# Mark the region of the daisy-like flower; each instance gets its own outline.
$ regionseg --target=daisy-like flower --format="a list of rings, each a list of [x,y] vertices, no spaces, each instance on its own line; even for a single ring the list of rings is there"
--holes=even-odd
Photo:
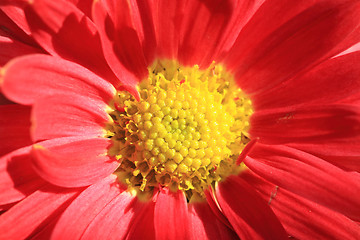
[[[0,78],[2,97],[0,108],[0,211],[0,239],[288,239],[360,239],[360,100],[360,52],[357,44],[360,38],[360,1],[354,0],[287,1],[279,0],[193,0],[189,1],[141,0],[56,0],[5,0],[0,3]]]

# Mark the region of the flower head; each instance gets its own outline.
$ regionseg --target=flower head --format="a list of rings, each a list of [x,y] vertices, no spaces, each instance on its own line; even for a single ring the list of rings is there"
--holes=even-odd
[[[0,154],[0,210],[4,211],[0,217],[0,239],[64,239],[281,239],[291,237],[302,239],[330,237],[348,239],[359,237],[360,203],[359,149],[360,131],[359,86],[359,56],[358,48],[360,3],[354,0],[285,3],[277,0],[253,1],[119,1],[17,0],[0,3],[0,47],[2,51],[0,76],[1,90],[7,100],[0,105]]]

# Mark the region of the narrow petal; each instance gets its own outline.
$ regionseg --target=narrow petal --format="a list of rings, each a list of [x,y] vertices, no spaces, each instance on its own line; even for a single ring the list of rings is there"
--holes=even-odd
[[[45,55],[27,55],[29,56],[20,57],[11,62],[4,67],[2,89],[5,95],[11,100],[27,105],[32,104],[38,99],[47,96],[71,92],[84,96],[101,99],[107,102],[113,97],[115,90],[113,86],[109,83],[83,67],[72,62],[57,58]]]
[[[32,164],[30,152],[31,152],[31,146],[27,147],[21,148],[15,151],[5,155],[0,158],[0,205],[4,205],[16,202],[21,200],[34,192],[47,183],[39,177],[32,168]]]
[[[111,158],[106,154],[111,144],[111,140],[104,138],[95,138],[89,139],[78,137],[69,137],[67,138],[61,138],[45,141],[37,144],[33,147],[34,161],[33,161],[36,172],[42,177],[48,181],[56,185],[66,187],[75,187],[86,186],[94,183],[99,180],[108,176],[115,171],[119,164],[115,159]]]
[[[235,232],[230,229],[224,224],[218,220],[207,203],[193,203],[188,205],[188,209],[189,213],[188,222],[190,235],[190,239],[219,240],[232,240],[239,239]]]
[[[8,105],[0,105],[0,156],[22,147],[28,146],[32,143],[30,135],[30,107],[12,104]]]
[[[252,187],[239,177],[234,176],[230,176],[224,182],[220,182],[215,192],[218,201],[222,210],[234,228],[236,232],[241,239],[287,239],[287,235],[281,224],[273,212],[263,199],[260,197]]]
[[[66,189],[57,187],[50,185],[48,185],[35,192],[31,195],[4,213],[0,217],[0,225],[1,237],[4,239],[24,239],[29,236],[32,232],[45,226],[54,218],[58,216],[81,191],[83,189]]]
[[[141,239],[156,240],[154,224],[154,209],[155,205],[154,202],[150,201],[150,202],[141,203],[142,207],[141,211],[138,212],[135,216],[134,220],[130,226],[130,229],[126,238],[126,240],[139,239]]]
[[[11,0],[7,3],[1,0],[0,5],[0,16],[1,28],[6,34],[6,36],[16,40],[30,46],[41,49],[41,48],[31,36],[31,32],[26,20],[25,14],[23,10],[25,1],[15,1]],[[4,5],[1,4],[4,2]]]
[[[100,39],[95,26],[93,22],[87,17],[73,4],[66,0],[60,0],[55,2],[44,0],[34,0],[25,9],[26,18],[30,28],[33,38],[48,52],[53,56],[57,56],[81,64],[116,85],[117,81],[114,77],[112,72],[106,62],[102,52]]]
[[[360,110],[359,106],[340,104],[335,105],[312,105],[296,108],[290,107],[260,111],[255,112],[252,116],[250,134],[254,137],[259,137],[261,142],[274,144],[279,143],[283,143],[304,142],[308,143],[317,142],[324,142],[339,139],[345,139],[348,141],[359,138],[360,132]]]
[[[360,210],[359,206],[360,198],[360,174],[356,172],[347,172],[321,159],[306,153],[286,146],[276,145],[271,146],[258,144],[244,162],[250,169],[259,175],[282,188],[306,198],[317,203],[339,212],[353,219],[360,220]]]
[[[93,7],[93,14],[94,20],[99,30],[105,57],[111,68],[123,85],[133,89],[137,84],[140,81],[147,75],[147,66],[152,63],[147,63],[141,48],[136,30],[130,26],[122,26],[122,29],[116,29],[115,20],[113,15],[116,15],[116,5],[123,5],[123,9],[120,10],[125,12],[119,18],[123,17],[125,22],[129,22],[130,19],[126,20],[126,18],[130,18],[129,13],[130,15],[128,2],[123,1],[114,3],[111,5],[107,4],[106,1],[95,1]]]
[[[19,41],[6,37],[0,36],[0,67],[4,66],[8,61],[18,56],[29,54],[41,53],[41,50],[25,44]]]
[[[52,235],[52,239],[80,239],[82,235],[90,224],[94,219],[114,198],[120,194],[120,188],[116,182],[117,180],[116,176],[112,175],[111,176],[99,181],[86,189],[76,198],[64,212],[61,216],[56,225],[53,231]]]
[[[321,104],[326,104],[333,103],[346,98],[354,94],[359,94],[360,80],[358,77],[360,74],[360,52],[356,52],[354,53],[345,55],[341,57],[334,58],[324,62],[303,75],[297,77],[267,91],[261,93],[253,97],[255,108],[260,110],[270,108],[277,108],[295,105],[303,105],[312,103]]]
[[[137,198],[133,196],[128,192],[125,191],[116,197],[108,204],[105,207],[95,218],[87,228],[81,238],[85,240],[88,239],[106,239],[108,240],[125,239],[126,236],[131,226],[134,217],[142,208],[142,204],[138,202]]]
[[[91,13],[92,6],[93,2],[92,0],[69,0],[67,1],[71,2],[79,9],[89,18],[91,19],[92,18]]]
[[[183,192],[179,190],[176,193],[172,192],[167,188],[162,188],[164,189],[160,189],[155,205],[154,219],[156,239],[185,239],[189,238],[188,218],[187,205],[186,198]],[[163,227],[166,226],[166,228]]]
[[[306,152],[325,160],[347,171],[355,171],[360,172],[360,151],[359,147],[360,143],[360,135],[356,138],[346,139],[331,140],[324,142],[318,142],[308,143],[304,142],[300,143],[292,143],[286,145],[305,152]]]
[[[255,1],[247,0],[243,1],[225,0],[201,1],[196,0],[185,2],[175,2],[171,5],[166,1],[160,1],[158,14],[159,25],[158,29],[159,46],[160,50],[168,50],[164,53],[169,52],[165,57],[178,57],[170,55],[174,48],[179,54],[178,58],[183,63],[191,66],[197,64],[206,68],[219,54],[227,52],[233,44],[242,28],[249,20],[264,1]],[[168,46],[169,49],[163,49]]]
[[[243,173],[241,177],[257,189],[265,200],[268,200],[268,203],[282,223],[288,234],[296,239],[306,239],[310,238],[317,239],[356,239],[360,238],[360,226],[356,223],[343,215],[333,211],[316,203],[315,203],[276,186],[268,182],[252,172],[248,171],[247,173]]]
[[[110,117],[106,112],[107,105],[101,100],[73,94],[69,95],[55,95],[40,99],[33,105],[32,114],[32,137],[35,142],[48,139],[72,136],[97,137],[102,137],[106,134],[105,127],[106,123],[110,121]]]
[[[345,49],[337,49],[334,53],[333,49],[343,41],[359,26],[358,17],[360,13],[360,5],[358,1],[343,1],[345,0],[312,2],[305,3],[301,2],[295,3],[291,5],[282,0],[269,0],[264,3],[239,35],[233,48],[229,51],[229,55],[226,61],[228,68],[234,71],[237,79],[241,88],[249,93],[267,90],[272,88],[280,83],[293,77],[300,72],[313,66],[324,59],[328,58],[337,54],[351,46],[343,46]]]

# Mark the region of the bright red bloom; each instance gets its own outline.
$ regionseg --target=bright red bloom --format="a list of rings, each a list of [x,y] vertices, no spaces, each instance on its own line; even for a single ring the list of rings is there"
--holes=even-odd
[[[179,1],[151,0],[147,1],[75,0],[4,0],[0,5],[0,80],[2,93],[15,104],[9,104],[7,99],[0,99],[0,210],[4,211],[0,217],[0,239],[48,238],[65,239],[281,239],[289,236],[300,239],[360,239],[360,100],[360,54],[359,49],[360,31],[360,3],[356,0],[335,0],[287,2],[282,0],[242,1],[231,0]],[[117,90],[126,90],[139,99],[139,83],[148,76],[148,68],[157,59],[174,59],[184,66],[198,65],[205,70],[215,61],[223,64],[233,75],[239,87],[251,98],[254,110],[250,123],[249,136],[251,140],[239,158],[247,167],[237,175],[232,175],[205,191],[206,201],[188,202],[183,190],[171,191],[169,186],[162,184],[155,188],[151,200],[143,201],[127,189],[114,174],[121,163],[108,152],[114,143],[104,131],[110,120],[108,109]]]

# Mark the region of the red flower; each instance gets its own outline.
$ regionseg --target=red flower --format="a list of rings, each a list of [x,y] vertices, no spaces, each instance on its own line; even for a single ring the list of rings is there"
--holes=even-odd
[[[1,91],[8,98],[0,101],[0,211],[0,239],[126,239],[278,239],[290,237],[301,239],[360,239],[360,163],[359,52],[360,2],[355,0],[337,0],[286,2],[281,0],[247,1],[216,0],[212,1],[127,1],[5,0],[0,5],[0,75]],[[232,77],[237,82],[236,88],[232,84]]]

